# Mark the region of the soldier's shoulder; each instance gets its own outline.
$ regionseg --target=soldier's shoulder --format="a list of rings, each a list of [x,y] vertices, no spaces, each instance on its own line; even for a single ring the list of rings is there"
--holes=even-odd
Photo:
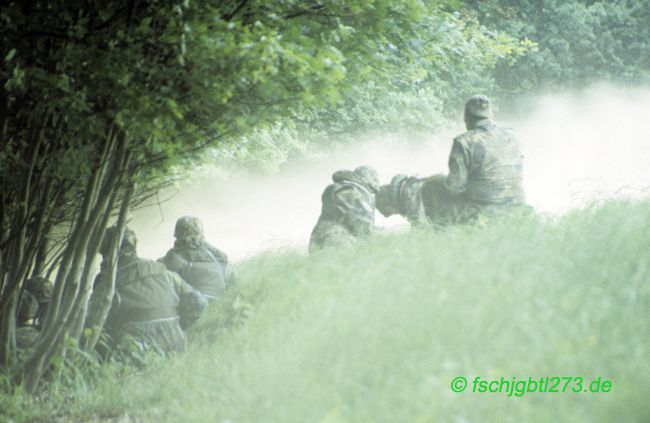
[[[454,144],[458,144],[466,147],[472,141],[475,136],[474,131],[476,130],[470,130],[456,136],[453,140]]]
[[[217,260],[223,263],[227,263],[228,261],[228,257],[226,253],[210,244],[206,242],[206,248],[214,255]]]
[[[324,199],[330,195],[334,190],[337,184],[336,183],[332,183],[328,185],[327,185],[325,189],[323,190],[322,197]]]
[[[506,136],[509,138],[518,139],[519,137],[518,133],[514,128],[506,126],[498,126],[499,130]]]
[[[167,271],[167,269],[164,263],[144,258],[138,258],[134,266],[141,275],[156,274],[163,273]]]
[[[428,178],[423,177],[418,174],[415,174],[410,176],[404,181],[404,185],[407,186],[411,186],[419,184],[421,184]]]
[[[470,144],[479,140],[484,139],[486,135],[486,131],[480,128],[476,128],[467,131],[455,137],[454,140],[464,144]]]

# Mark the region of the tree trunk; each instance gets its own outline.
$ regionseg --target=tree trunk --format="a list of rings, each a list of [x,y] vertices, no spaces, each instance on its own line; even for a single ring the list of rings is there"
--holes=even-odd
[[[0,339],[2,339],[2,343],[0,346],[0,366],[6,368],[10,367],[15,363],[16,340],[16,315],[18,299],[16,294],[10,300],[6,308],[2,310],[0,316],[1,320],[0,327]]]
[[[94,349],[98,341],[103,327],[111,307],[115,288],[116,271],[118,251],[126,226],[126,219],[134,188],[132,184],[127,190],[122,201],[117,223],[117,237],[111,240],[111,245],[108,256],[104,256],[102,265],[105,272],[103,282],[105,285],[93,292],[89,314],[85,326],[91,329],[90,335],[84,339],[83,350],[90,351]]]
[[[34,392],[53,357],[64,352],[65,338],[70,335],[78,342],[81,334],[91,287],[91,268],[99,247],[99,235],[103,233],[116,196],[123,188],[120,183],[128,164],[127,143],[124,134],[120,133],[108,137],[105,147],[92,178],[88,182],[83,197],[83,204],[75,222],[59,268],[52,298],[47,314],[43,331],[26,362],[23,380],[27,392]],[[128,201],[125,206],[128,210]]]

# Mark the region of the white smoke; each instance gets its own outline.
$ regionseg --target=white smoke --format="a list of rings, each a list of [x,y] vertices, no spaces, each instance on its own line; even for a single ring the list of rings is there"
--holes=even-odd
[[[397,173],[428,175],[447,172],[447,160],[453,136],[464,131],[460,110],[457,124],[448,131],[432,135],[425,142],[385,137],[373,137],[342,152],[332,153],[315,160],[290,163],[277,175],[261,176],[242,171],[225,180],[204,180],[182,184],[175,196],[167,202],[135,211],[130,224],[138,233],[140,256],[154,258],[162,256],[173,243],[173,230],[176,219],[184,215],[192,215],[202,218],[208,241],[225,251],[236,261],[267,249],[287,247],[305,247],[320,210],[320,196],[334,171],[366,164],[376,168],[383,184]],[[509,120],[497,112],[496,121],[514,128],[522,140],[525,158],[525,185],[528,201],[538,211],[561,213],[586,201],[606,197],[644,195],[650,183],[650,138],[646,125],[650,116],[650,89],[625,90],[608,87],[598,87],[579,93],[540,96],[526,119]],[[398,217],[384,218],[378,214],[377,224],[383,226],[405,225],[405,221]]]

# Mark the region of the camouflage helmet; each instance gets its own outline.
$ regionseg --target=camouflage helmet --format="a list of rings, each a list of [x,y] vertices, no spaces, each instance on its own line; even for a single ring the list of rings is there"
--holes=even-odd
[[[354,173],[360,178],[361,182],[375,194],[379,192],[380,188],[379,180],[378,175],[373,167],[363,165],[365,166],[360,166],[354,169]]]
[[[137,239],[135,233],[126,226],[124,233],[121,244],[119,250],[120,255],[134,254],[136,250],[137,243]],[[115,235],[118,229],[115,225],[108,228],[105,233],[100,248],[99,253],[105,256],[111,251],[110,250],[111,241]]]
[[[493,116],[490,99],[484,95],[474,95],[468,99],[465,105],[465,116],[472,116],[480,118],[492,118]]]
[[[51,282],[47,279],[42,277],[35,276],[30,278],[26,282],[25,289],[34,295],[39,302],[43,302],[47,301],[51,298],[52,292],[53,287]]]
[[[175,227],[174,234],[175,239],[191,239],[202,238],[204,233],[203,226],[201,222],[197,217],[189,216],[183,216],[177,220]]]

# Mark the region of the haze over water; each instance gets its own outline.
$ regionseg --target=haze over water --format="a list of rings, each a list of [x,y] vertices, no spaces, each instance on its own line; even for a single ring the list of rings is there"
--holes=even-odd
[[[461,110],[456,123],[450,130],[435,134],[423,142],[385,137],[374,137],[346,150],[305,162],[288,163],[277,175],[253,175],[249,172],[236,173],[228,180],[205,180],[184,184],[172,199],[161,204],[161,208],[154,206],[134,211],[130,225],[138,235],[140,256],[156,259],[173,246],[173,230],[176,219],[184,215],[195,215],[203,220],[207,240],[227,253],[235,262],[264,250],[287,247],[305,248],[311,231],[319,215],[321,194],[335,170],[367,164],[377,168],[382,184],[398,173],[428,175],[447,172],[447,160],[453,137],[464,132]],[[522,141],[525,158],[525,185],[528,202],[538,211],[548,213],[562,213],[592,200],[625,196],[632,197],[647,196],[650,185],[650,89],[625,90],[608,87],[599,87],[576,94],[552,94],[538,97],[525,118],[511,119],[497,112],[495,118],[496,123],[513,127]],[[406,225],[404,220],[396,216],[386,219],[377,213],[377,225],[382,226]]]

